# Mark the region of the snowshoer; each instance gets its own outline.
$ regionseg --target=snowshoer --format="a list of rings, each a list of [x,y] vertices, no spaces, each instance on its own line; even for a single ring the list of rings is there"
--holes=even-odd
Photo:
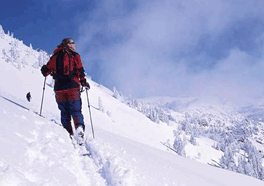
[[[81,60],[80,56],[76,51],[76,46],[72,38],[65,38],[58,47],[54,50],[53,54],[47,64],[42,66],[41,71],[45,78],[48,74],[52,75],[55,81],[54,90],[56,94],[56,100],[59,109],[61,113],[61,122],[63,126],[69,133],[71,137],[75,136],[79,144],[84,142],[84,134],[85,128],[84,119],[82,113],[82,103],[80,95],[80,85],[90,90],[90,86],[85,77],[85,72]],[[75,133],[73,132],[71,124],[71,117],[73,118],[75,130]]]
[[[26,96],[27,99],[30,103],[31,97],[31,95],[29,91]]]

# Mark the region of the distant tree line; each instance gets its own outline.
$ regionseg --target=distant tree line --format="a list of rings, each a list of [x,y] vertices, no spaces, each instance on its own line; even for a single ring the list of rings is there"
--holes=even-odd
[[[251,176],[264,181],[264,169],[262,165],[263,152],[257,149],[255,143],[254,136],[258,134],[259,130],[259,123],[250,119],[238,116],[234,113],[230,112],[226,114],[221,113],[219,118],[219,114],[215,114],[208,112],[203,108],[190,112],[185,112],[185,118],[181,121],[177,121],[177,129],[174,130],[174,140],[172,145],[168,141],[166,145],[171,146],[177,154],[186,157],[185,147],[188,142],[193,145],[197,145],[197,138],[202,136],[209,138],[215,141],[215,145],[212,147],[223,152],[223,155],[219,161],[218,167]],[[169,124],[170,121],[175,122],[176,120],[170,113],[169,109],[153,104],[147,104],[131,97],[126,97],[114,87],[114,97],[124,103],[142,113],[154,122],[158,123],[161,121]]]

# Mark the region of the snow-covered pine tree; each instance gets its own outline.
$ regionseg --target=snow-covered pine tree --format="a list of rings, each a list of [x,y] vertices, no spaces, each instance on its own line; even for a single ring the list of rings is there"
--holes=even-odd
[[[246,165],[247,161],[245,155],[244,154],[239,156],[238,155],[238,160],[237,171],[238,173],[247,174],[245,173],[246,171]]]
[[[11,44],[11,47],[9,51],[10,61],[14,66],[20,70],[21,68],[20,53],[18,45],[18,41],[16,39],[12,41],[11,40],[10,46]]]
[[[5,34],[3,29],[1,24],[0,26],[0,38],[3,39],[5,38]]]
[[[222,151],[224,152],[226,147],[234,141],[233,136],[228,133],[224,131],[221,135],[220,134],[219,140],[217,144],[217,149]]]
[[[114,94],[113,97],[121,101],[122,102],[124,102],[125,98],[124,100],[123,94],[116,89],[116,87],[114,87],[113,90]]]
[[[185,148],[186,142],[185,137],[183,140],[180,136],[180,133],[178,131],[174,131],[174,135],[175,137],[173,147],[178,154],[185,157],[186,155]]]
[[[189,120],[185,120],[181,123],[182,125],[182,130],[186,132],[185,133],[188,135],[191,134],[192,130],[192,127],[190,122],[189,124]]]
[[[101,97],[98,97],[98,107],[101,112],[104,112],[104,107],[103,106]]]
[[[264,169],[262,165],[262,160],[261,155],[254,145],[248,140],[246,141],[245,141],[243,149],[246,153],[248,155],[247,160],[249,165],[246,168],[245,174],[252,176],[261,180],[263,180],[264,178]],[[251,171],[250,169],[251,167]]]
[[[150,120],[152,120],[154,122],[158,123],[159,121],[157,115],[157,113],[155,107],[151,107],[150,109],[149,116]]]
[[[7,53],[5,49],[2,50],[3,60],[4,58],[7,63],[11,62],[11,58],[10,57]]]
[[[226,146],[225,151],[224,149],[224,154],[220,160],[220,165],[221,163],[222,168],[227,169],[232,171],[236,171],[237,169],[235,161],[234,156],[237,151],[237,145],[234,143],[229,144],[231,145]]]
[[[192,132],[190,139],[190,143],[194,145],[195,147],[197,144],[197,142],[195,137],[193,133]]]
[[[49,56],[45,51],[41,50],[37,53],[39,53],[38,60],[39,61],[36,61],[33,65],[34,68],[39,68],[41,67],[48,62],[50,58]]]

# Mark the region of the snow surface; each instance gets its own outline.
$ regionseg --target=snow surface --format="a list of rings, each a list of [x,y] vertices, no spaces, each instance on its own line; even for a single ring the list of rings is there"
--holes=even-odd
[[[180,156],[166,148],[161,143],[169,139],[173,140],[173,127],[152,122],[146,116],[127,106],[113,97],[113,92],[101,85],[89,80],[90,85],[89,96],[96,139],[92,139],[86,94],[82,92],[83,112],[85,119],[87,140],[85,146],[90,153],[89,157],[80,155],[80,149],[74,147],[67,133],[60,124],[60,114],[56,104],[52,88],[46,84],[44,97],[43,114],[45,118],[38,116],[42,95],[44,79],[38,69],[32,67],[38,57],[38,52],[20,43],[20,50],[25,53],[30,50],[31,54],[27,59],[29,63],[20,70],[0,56],[0,122],[1,126],[0,135],[0,186],[69,186],[174,186],[196,186],[255,185],[264,185],[263,181],[244,175],[221,169]],[[204,142],[200,149],[204,154],[208,153],[208,156],[196,158],[202,162],[207,161],[212,156],[222,156],[215,152],[211,152],[208,147],[212,145],[211,140],[201,138]],[[6,35],[1,40],[0,51],[10,49],[9,43],[15,39],[10,36]],[[197,147],[185,146],[193,157],[198,156]],[[32,101],[28,103],[25,96],[27,92],[31,92]],[[99,99],[103,107],[99,109]]]

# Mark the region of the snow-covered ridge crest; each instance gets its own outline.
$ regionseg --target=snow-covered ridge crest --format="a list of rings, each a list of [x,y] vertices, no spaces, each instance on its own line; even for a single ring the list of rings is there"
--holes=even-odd
[[[26,68],[29,66],[31,66],[35,68],[39,68],[49,60],[49,55],[44,50],[40,50],[38,51],[33,49],[32,45],[30,43],[30,46],[26,46],[22,41],[15,38],[13,33],[10,34],[9,31],[6,35],[1,25],[0,26],[0,43],[1,41],[0,50],[0,54],[1,58],[5,60],[8,63],[10,63],[18,69],[21,70],[22,68]]]

